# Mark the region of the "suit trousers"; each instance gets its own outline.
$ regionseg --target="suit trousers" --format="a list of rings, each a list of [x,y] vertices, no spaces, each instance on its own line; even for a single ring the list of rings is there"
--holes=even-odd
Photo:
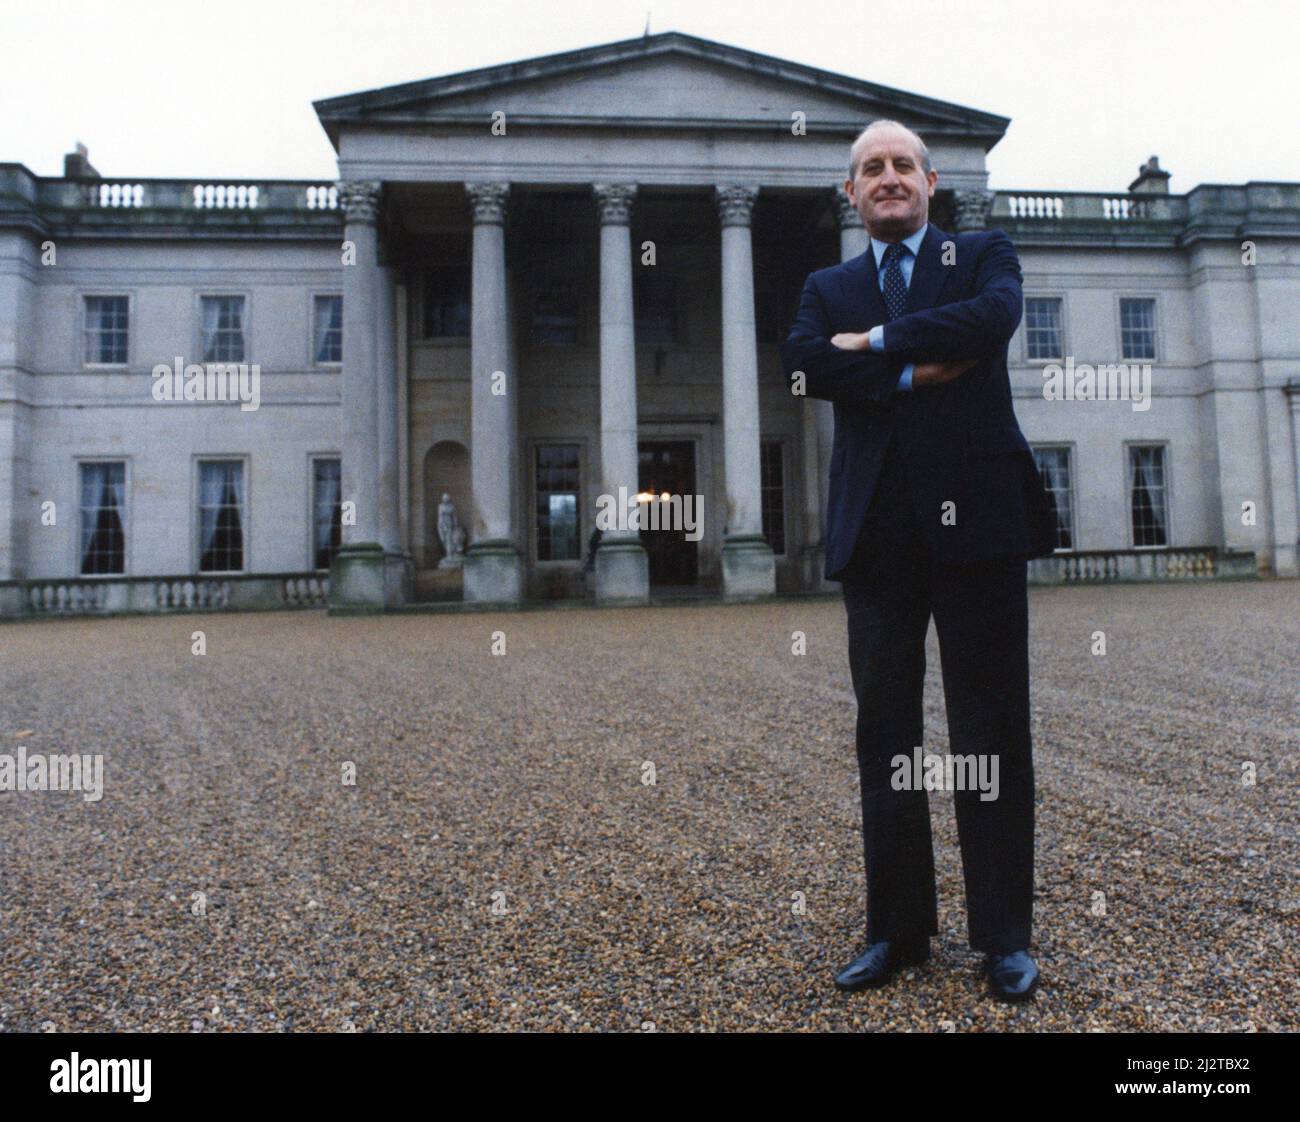
[[[917,529],[917,519],[940,514],[916,509],[907,485],[911,464],[893,439],[851,563],[842,576],[852,680],[858,704],[856,743],[861,792],[869,942],[938,934],[936,888],[927,791],[895,788],[898,755],[912,761],[914,748],[923,747],[923,693],[929,620],[933,614],[938,635],[951,755],[997,757],[997,798],[982,801],[979,790],[955,790],[954,799],[964,876],[970,946],[986,955],[1028,949],[1031,937],[1034,839],[1034,787],[1030,730],[1026,561],[1021,557],[999,557],[958,566],[934,564]]]

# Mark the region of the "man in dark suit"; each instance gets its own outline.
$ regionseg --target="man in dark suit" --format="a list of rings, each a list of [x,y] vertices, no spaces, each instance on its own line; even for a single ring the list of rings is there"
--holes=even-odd
[[[1021,272],[1014,247],[1000,230],[948,235],[927,222],[937,178],[922,139],[897,122],[876,121],[854,141],[845,191],[863,219],[872,243],[861,256],[807,277],[796,322],[781,350],[793,391],[833,402],[835,422],[827,519],[826,578],[843,582],[852,679],[858,703],[857,737],[867,888],[867,949],[835,978],[842,990],[880,985],[902,966],[925,961],[938,922],[927,794],[900,763],[922,745],[926,633],[933,615],[939,638],[951,755],[996,764],[996,798],[971,787],[954,791],[972,948],[985,954],[991,989],[1006,1001],[1030,997],[1039,974],[1030,954],[1033,877],[1033,785],[1028,681],[1026,560],[1052,552],[1056,532],[1049,501],[1013,410],[1005,356],[1022,312]]]

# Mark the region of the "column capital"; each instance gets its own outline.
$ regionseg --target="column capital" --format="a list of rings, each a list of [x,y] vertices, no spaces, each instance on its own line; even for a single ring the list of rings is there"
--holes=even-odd
[[[509,182],[467,182],[464,187],[472,205],[474,224],[504,224],[510,186]]]
[[[972,190],[955,190],[954,195],[956,210],[956,231],[961,232],[984,229],[994,201],[995,193],[989,190],[976,189]]]
[[[834,193],[834,197],[837,225],[840,230],[861,228],[863,224],[859,213],[842,188],[837,188]]]
[[[374,225],[377,221],[382,193],[382,183],[378,181],[350,180],[337,181],[337,193],[340,206],[344,211],[346,223],[362,223]]]
[[[722,226],[750,226],[753,208],[759,193],[759,188],[745,185],[717,185],[715,199]]]
[[[629,225],[632,204],[637,192],[637,184],[625,184],[593,183],[592,188],[602,225]]]

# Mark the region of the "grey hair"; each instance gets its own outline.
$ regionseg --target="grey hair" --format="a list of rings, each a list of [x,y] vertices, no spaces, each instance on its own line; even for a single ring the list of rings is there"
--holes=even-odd
[[[874,130],[885,128],[895,128],[909,134],[915,141],[920,153],[923,173],[928,176],[932,169],[931,158],[927,147],[921,137],[913,130],[900,122],[886,119],[879,119],[872,122],[860,133],[851,146],[850,154],[849,179],[855,181],[857,172],[857,151],[866,137]]]

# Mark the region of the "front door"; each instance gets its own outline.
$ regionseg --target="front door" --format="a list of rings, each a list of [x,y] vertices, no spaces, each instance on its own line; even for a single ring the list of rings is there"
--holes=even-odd
[[[638,443],[639,466],[639,489],[642,494],[688,496],[696,495],[695,468],[695,447],[692,441],[642,441]],[[698,542],[686,539],[686,528],[641,529],[641,542],[648,555],[650,585],[655,586],[695,586],[698,576]]]

